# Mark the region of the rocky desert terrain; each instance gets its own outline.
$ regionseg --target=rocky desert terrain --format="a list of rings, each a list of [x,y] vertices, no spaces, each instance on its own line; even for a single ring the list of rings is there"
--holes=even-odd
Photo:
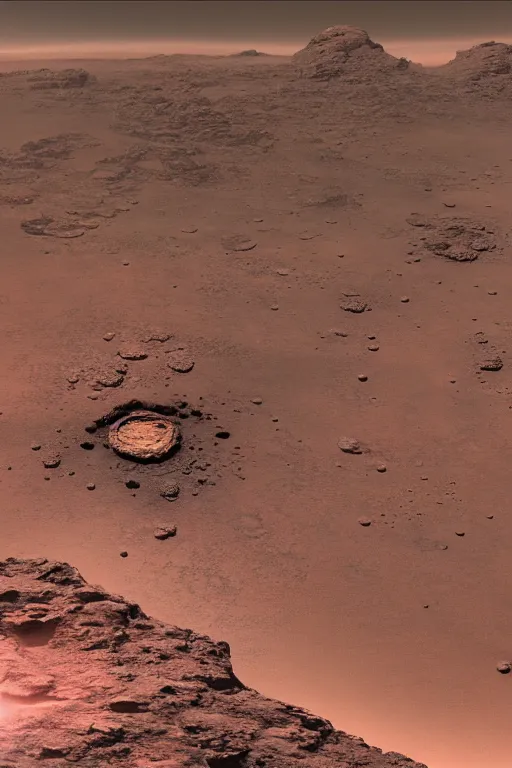
[[[1,605],[7,667],[15,656],[38,707],[32,740],[24,708],[1,733],[5,766],[85,765],[170,766],[344,766],[413,766],[390,749],[409,754],[433,768],[504,768],[512,763],[506,737],[511,698],[510,542],[508,428],[512,403],[510,230],[512,46],[491,42],[463,52],[442,68],[428,69],[391,56],[362,30],[336,26],[317,35],[291,59],[255,53],[228,57],[166,56],[120,61],[3,62],[0,74],[0,164],[2,376],[0,402],[3,581],[12,580]],[[316,712],[388,752],[383,755],[298,708],[266,700],[251,690]],[[24,622],[47,623],[55,629],[36,644],[23,643]],[[46,675],[45,690],[30,689],[34,665]],[[126,595],[159,621],[144,616],[110,593]],[[202,636],[229,639],[237,678],[232,677],[228,648]],[[96,590],[67,566],[48,566],[41,558],[72,563]],[[84,695],[61,679],[77,674]],[[170,731],[174,746],[161,752]]]

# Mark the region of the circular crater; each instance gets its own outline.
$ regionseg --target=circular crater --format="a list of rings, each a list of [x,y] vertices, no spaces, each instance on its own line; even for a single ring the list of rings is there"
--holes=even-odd
[[[151,462],[161,461],[168,457],[179,447],[181,436],[179,428],[169,416],[148,410],[134,410],[110,424],[108,436],[108,441],[113,450],[121,456],[139,462]]]

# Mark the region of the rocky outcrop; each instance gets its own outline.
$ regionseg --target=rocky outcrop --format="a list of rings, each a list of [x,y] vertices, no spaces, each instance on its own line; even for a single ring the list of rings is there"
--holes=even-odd
[[[438,74],[442,74],[452,85],[452,89],[459,89],[467,93],[475,93],[480,98],[491,100],[501,96],[509,99],[512,92],[512,45],[492,41],[477,45],[467,50],[459,51],[453,60],[438,69]]]
[[[328,28],[311,39],[307,46],[294,55],[292,61],[300,76],[323,80],[328,80],[345,75],[356,74],[364,78],[378,72],[393,70],[407,69],[409,65],[408,61],[404,59],[398,59],[387,53],[381,45],[372,41],[367,32],[359,28],[348,26],[334,26]]]
[[[473,80],[477,80],[512,74],[512,45],[492,41],[477,45],[467,50],[458,51],[454,59],[442,68],[446,71]]]
[[[32,768],[43,763],[50,768],[63,768],[73,764],[86,768],[115,765],[124,768],[292,768],[299,765],[311,768],[426,768],[403,756],[367,746],[362,740],[335,730],[329,722],[301,709],[266,698],[243,685],[233,673],[228,644],[148,618],[138,606],[88,583],[67,563],[10,559],[0,564],[0,768]]]

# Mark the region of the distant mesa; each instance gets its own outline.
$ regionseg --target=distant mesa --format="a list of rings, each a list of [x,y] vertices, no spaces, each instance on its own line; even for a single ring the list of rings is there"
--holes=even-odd
[[[65,89],[78,88],[82,88],[96,82],[96,78],[84,69],[66,69],[55,72],[49,69],[43,68],[32,74],[28,78],[32,90]]]
[[[270,55],[263,52],[258,51],[255,49],[248,49],[237,53],[231,54],[234,57],[260,57]]]
[[[407,59],[393,57],[384,50],[383,46],[371,40],[367,32],[359,28],[350,26],[334,26],[326,29],[311,39],[307,46],[292,57],[292,61],[301,76],[323,80],[327,80],[349,74],[371,75],[378,71],[408,69],[409,63]]]

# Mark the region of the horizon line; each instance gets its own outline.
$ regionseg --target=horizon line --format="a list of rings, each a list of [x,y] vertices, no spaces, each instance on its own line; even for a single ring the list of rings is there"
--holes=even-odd
[[[185,40],[177,38],[164,37],[148,39],[88,41],[75,41],[65,42],[57,40],[33,45],[29,42],[5,45],[0,44],[0,60],[4,61],[79,59],[114,59],[145,58],[149,56],[181,54],[188,55],[223,56],[249,49],[255,49],[270,55],[281,56],[291,56],[306,45],[308,41],[283,42],[273,41],[211,41],[196,39]],[[398,58],[403,57],[425,66],[441,65],[453,59],[458,51],[467,49],[484,42],[489,42],[489,37],[434,38],[382,39],[380,42],[388,53]],[[512,43],[512,35],[505,35],[494,42]]]

